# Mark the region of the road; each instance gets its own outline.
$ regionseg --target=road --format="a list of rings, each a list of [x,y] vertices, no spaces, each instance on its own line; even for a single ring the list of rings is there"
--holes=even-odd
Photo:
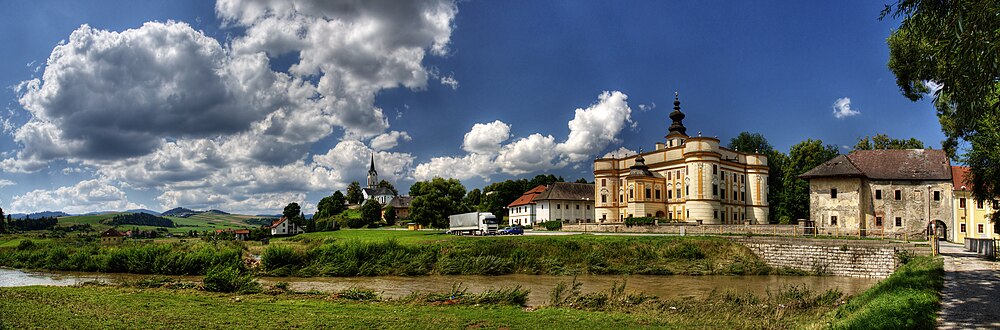
[[[951,243],[941,243],[941,253],[943,257],[945,274],[944,280],[945,286],[942,292],[942,308],[939,315],[938,324],[938,329],[1000,329],[1000,275],[1000,263],[986,260],[971,252],[964,251],[963,246]]]

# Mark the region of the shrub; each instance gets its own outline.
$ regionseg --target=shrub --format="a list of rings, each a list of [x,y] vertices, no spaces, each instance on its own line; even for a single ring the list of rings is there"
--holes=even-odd
[[[261,257],[261,266],[266,270],[274,270],[288,266],[300,266],[305,261],[303,254],[294,248],[289,246],[274,244],[276,245],[271,245],[266,249]]]
[[[554,221],[547,221],[540,224],[547,230],[553,231],[556,230],[560,230],[562,226],[562,222],[557,220],[552,220]]]
[[[16,248],[17,251],[23,251],[33,249],[35,246],[34,242],[28,239],[23,239],[25,240],[20,241],[17,247]]]
[[[381,299],[379,293],[371,289],[362,288],[358,287],[352,287],[338,292],[334,295],[338,298],[353,300],[358,301],[377,301]]]
[[[203,280],[205,290],[210,292],[237,293],[251,293],[260,292],[260,284],[253,278],[252,274],[245,272],[240,268],[228,266],[215,266],[208,270]]]
[[[656,224],[656,219],[651,217],[631,217],[625,219],[625,224],[627,227],[636,226],[645,226],[652,225]]]

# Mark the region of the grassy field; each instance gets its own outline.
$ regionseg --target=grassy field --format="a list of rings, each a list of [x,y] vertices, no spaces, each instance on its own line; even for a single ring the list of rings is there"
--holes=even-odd
[[[889,277],[826,316],[824,326],[833,329],[930,329],[936,327],[937,313],[940,308],[940,292],[943,287],[943,279],[944,273],[942,259],[933,257],[923,256],[913,258]]]
[[[301,242],[320,241],[328,239],[335,241],[343,241],[352,240],[360,242],[383,242],[391,239],[403,244],[428,243],[446,241],[456,239],[462,239],[464,237],[444,234],[442,230],[430,230],[410,231],[406,230],[368,229],[344,229],[339,231],[307,233],[285,238],[279,238],[271,241],[283,241],[291,243],[296,242]],[[464,239],[476,239],[478,238],[466,237]]]
[[[175,223],[176,227],[166,229],[172,233],[185,233],[193,230],[198,232],[209,231],[213,231],[217,229],[238,228],[249,228],[254,227],[243,222],[257,216],[241,215],[230,215],[203,213],[186,218],[174,217],[164,217],[171,220]],[[58,218],[58,222],[60,226],[68,226],[78,224],[90,224],[96,231],[102,231],[112,227],[101,222],[123,213],[111,213],[109,214],[71,216]],[[145,226],[123,225],[118,227],[128,229],[137,228],[141,230],[155,230],[162,227]]]
[[[608,298],[620,304],[607,310],[591,310],[562,307],[525,308],[520,306],[492,305],[473,306],[415,301],[353,301],[337,295],[307,294],[257,294],[247,295],[217,294],[187,289],[150,289],[87,286],[83,287],[38,287],[0,288],[0,328],[22,329],[31,328],[59,329],[100,328],[184,329],[217,328],[259,329],[263,328],[414,329],[617,329],[650,328],[682,329],[697,328],[781,329],[799,327],[832,308],[839,292],[817,294],[793,290],[767,297],[749,295],[719,294],[702,300],[660,301],[647,297],[643,301],[627,302],[623,298],[636,300],[636,296]]]

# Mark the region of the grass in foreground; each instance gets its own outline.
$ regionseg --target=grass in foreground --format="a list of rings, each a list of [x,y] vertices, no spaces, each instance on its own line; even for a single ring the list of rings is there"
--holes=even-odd
[[[826,316],[824,324],[833,329],[930,329],[936,327],[937,313],[940,308],[940,292],[943,287],[943,264],[941,259],[927,256],[915,257],[889,277]]]
[[[766,296],[726,293],[714,294],[707,298],[663,301],[645,295],[625,292],[624,285],[606,292],[564,297],[557,304],[564,307],[522,308],[527,293],[516,288],[476,294],[459,293],[465,298],[457,298],[454,292],[411,296],[398,300],[384,300],[370,290],[350,289],[330,295],[311,293],[268,293],[245,295],[221,294],[185,289],[92,286],[78,287],[38,287],[0,288],[0,328],[44,328],[48,329],[109,328],[175,329],[224,327],[254,329],[262,328],[433,329],[475,328],[480,329],[519,329],[536,328],[557,329],[708,328],[781,329],[790,328],[830,310],[841,295],[836,291],[818,293],[791,287]]]

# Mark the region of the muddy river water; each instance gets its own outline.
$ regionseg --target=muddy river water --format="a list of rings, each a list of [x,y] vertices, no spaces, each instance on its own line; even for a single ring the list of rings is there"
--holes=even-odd
[[[664,299],[705,297],[714,290],[720,292],[729,291],[765,294],[768,290],[775,291],[785,286],[797,286],[819,291],[836,288],[848,295],[860,293],[877,283],[878,279],[823,276],[694,276],[677,275],[665,276],[641,275],[623,276],[601,275],[584,275],[577,277],[584,293],[609,290],[613,282],[627,280],[626,290],[632,292],[644,292]],[[455,284],[459,284],[470,292],[479,292],[492,288],[507,288],[519,285],[530,290],[529,305],[545,304],[553,288],[561,281],[570,282],[574,278],[570,276],[531,275],[515,274],[498,276],[430,276],[408,277],[385,276],[381,277],[265,277],[258,279],[265,285],[286,281],[292,290],[301,291],[314,290],[330,292],[356,287],[361,287],[380,291],[384,297],[395,298],[405,296],[413,292],[449,292]],[[12,269],[0,268],[0,287],[29,286],[33,285],[66,286],[89,281],[101,281],[111,283],[141,279],[150,275],[67,272],[34,272]],[[170,276],[189,281],[201,281],[199,276]]]

